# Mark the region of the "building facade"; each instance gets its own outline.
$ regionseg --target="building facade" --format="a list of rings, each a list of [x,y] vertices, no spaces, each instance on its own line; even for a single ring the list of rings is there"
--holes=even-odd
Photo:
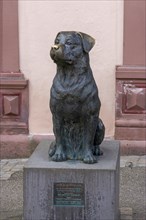
[[[1,158],[28,157],[42,138],[53,138],[52,117],[49,107],[50,88],[56,71],[56,67],[49,55],[50,49],[54,42],[54,38],[59,31],[68,30],[72,30],[84,32],[95,38],[96,43],[90,53],[90,61],[94,76],[99,89],[99,94],[102,104],[100,117],[102,118],[106,128],[106,138],[116,139],[121,141],[121,154],[145,154],[146,114],[146,53],[145,55],[146,41],[145,31],[146,23],[146,4],[145,0],[137,1],[82,1],[38,1],[2,0],[0,3],[1,16],[0,21],[0,81],[1,145]]]

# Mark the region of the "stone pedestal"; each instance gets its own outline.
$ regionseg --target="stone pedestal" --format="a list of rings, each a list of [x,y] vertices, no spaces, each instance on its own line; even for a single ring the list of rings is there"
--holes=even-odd
[[[99,157],[98,163],[94,164],[84,164],[83,162],[79,161],[54,162],[48,159],[48,150],[50,145],[50,141],[42,141],[38,146],[28,161],[24,168],[24,220],[119,220],[119,143],[116,141],[104,141],[101,146],[104,153],[104,155]]]

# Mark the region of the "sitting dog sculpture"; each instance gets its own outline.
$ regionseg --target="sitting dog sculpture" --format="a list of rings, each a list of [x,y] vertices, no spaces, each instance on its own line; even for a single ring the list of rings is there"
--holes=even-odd
[[[98,95],[98,91],[89,62],[89,52],[96,42],[92,37],[84,33],[72,31],[64,31],[57,34],[55,41],[55,45],[51,47],[50,56],[57,65],[57,73],[53,81],[50,98],[50,107],[53,118],[53,129],[55,136],[55,140],[50,147],[49,154],[53,161],[64,161],[68,159],[81,160],[85,163],[91,164],[97,162],[97,156],[102,154],[99,147],[104,138],[105,127],[102,121],[99,117],[100,108],[101,104]]]

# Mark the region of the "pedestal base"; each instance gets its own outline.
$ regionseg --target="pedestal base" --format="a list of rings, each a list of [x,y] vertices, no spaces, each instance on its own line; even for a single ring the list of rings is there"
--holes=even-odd
[[[48,150],[50,145],[50,141],[42,141],[38,146],[28,161],[24,168],[24,220],[97,220],[119,220],[119,143],[116,141],[104,141],[101,146],[104,155],[99,157],[98,163],[89,165],[79,161],[54,162],[48,159]]]

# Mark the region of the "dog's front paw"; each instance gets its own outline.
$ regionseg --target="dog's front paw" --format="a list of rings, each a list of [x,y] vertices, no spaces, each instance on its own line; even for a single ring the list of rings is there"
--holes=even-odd
[[[97,160],[95,156],[94,156],[90,151],[86,153],[84,158],[83,161],[85,163],[90,164],[97,163]]]
[[[63,153],[58,153],[56,152],[52,158],[52,160],[57,162],[66,161],[67,159],[65,154]]]
[[[66,155],[62,149],[57,149],[55,153],[52,157],[52,160],[57,162],[66,161],[67,159]]]

